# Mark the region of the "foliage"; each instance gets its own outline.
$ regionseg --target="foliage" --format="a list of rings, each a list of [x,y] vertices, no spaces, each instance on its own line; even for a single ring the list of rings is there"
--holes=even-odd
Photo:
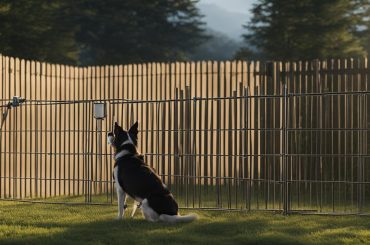
[[[356,10],[355,15],[357,19],[357,24],[353,31],[357,38],[358,37],[361,41],[362,45],[366,51],[367,55],[369,55],[370,53],[370,1],[368,0],[354,0],[354,3],[356,7]]]
[[[80,18],[78,21],[80,28],[77,39],[82,46],[83,57],[82,62],[89,64],[94,62],[98,64],[125,63],[157,61],[184,60],[193,47],[203,40],[201,17],[195,5],[196,1],[190,0],[134,0],[128,1],[114,0],[110,1],[92,0],[81,0],[74,9],[79,9],[80,13]]]
[[[195,5],[197,0],[129,0],[125,1],[117,0],[104,1],[98,0],[68,0],[44,1],[38,0],[32,1],[22,0],[18,1],[2,0],[0,4],[0,52],[7,55],[53,62],[88,64],[111,64],[186,59],[194,46],[198,44],[204,40],[201,16]]]
[[[266,59],[283,59],[281,60],[296,59],[333,58],[364,55],[364,51],[359,40],[354,33],[359,21],[356,11],[359,6],[352,0],[303,0],[299,1],[291,0],[260,0],[254,6],[252,10],[253,18],[246,27],[251,32],[244,35],[245,41],[258,48],[259,50]]]
[[[76,63],[78,56],[78,51],[74,37],[75,27],[65,26],[63,23],[62,5],[57,1],[50,3],[40,0],[35,0],[31,1],[25,0],[19,0],[15,1],[9,0],[2,0],[0,3],[0,52],[6,55],[29,59],[37,59],[41,61],[48,61],[62,63]]]

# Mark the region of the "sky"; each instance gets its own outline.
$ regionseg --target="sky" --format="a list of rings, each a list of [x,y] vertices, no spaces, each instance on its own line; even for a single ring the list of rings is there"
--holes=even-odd
[[[240,12],[244,13],[249,11],[251,8],[253,3],[257,2],[257,0],[200,0],[200,3],[205,4],[215,4],[229,11],[236,12]]]
[[[202,14],[204,15],[203,21],[206,21],[207,27],[218,32],[226,34],[229,37],[237,41],[242,41],[241,35],[246,31],[243,27],[249,21],[251,17],[250,10],[252,7],[258,0],[200,0],[198,4]]]

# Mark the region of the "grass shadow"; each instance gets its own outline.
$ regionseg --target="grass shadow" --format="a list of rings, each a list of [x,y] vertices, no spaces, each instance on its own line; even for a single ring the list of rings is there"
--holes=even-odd
[[[123,220],[119,221],[114,220],[115,214],[115,207],[98,207],[80,206],[76,207],[57,205],[27,204],[0,204],[0,244],[134,244],[259,244],[315,244],[319,243],[334,244],[348,243],[357,244],[370,242],[370,221],[365,217],[341,217],[307,216],[297,215],[285,216],[269,213],[222,212],[212,211],[194,211],[201,217],[197,221],[186,224],[178,224],[150,223],[146,221],[138,214],[132,219],[127,217]]]

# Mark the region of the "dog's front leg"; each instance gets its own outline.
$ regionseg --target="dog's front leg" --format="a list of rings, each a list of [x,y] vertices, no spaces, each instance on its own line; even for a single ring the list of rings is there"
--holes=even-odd
[[[122,219],[125,211],[126,194],[121,188],[117,188],[118,205],[118,214],[117,218],[118,220]]]

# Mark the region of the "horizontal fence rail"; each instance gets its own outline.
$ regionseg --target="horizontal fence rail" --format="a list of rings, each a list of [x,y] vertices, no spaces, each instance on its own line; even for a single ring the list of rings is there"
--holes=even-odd
[[[107,145],[106,135],[112,128],[113,121],[117,121],[125,128],[139,120],[139,150],[174,194],[181,207],[188,208],[243,210],[274,210],[286,213],[296,212],[332,214],[370,214],[370,195],[369,108],[368,59],[319,60],[292,62],[265,62],[251,61],[154,63],[95,67],[75,67],[29,61],[0,56],[0,107],[4,118],[0,136],[0,199],[58,203],[110,204],[115,202],[112,149]],[[106,119],[98,120],[93,117],[93,108],[96,101],[106,105]],[[23,97],[27,100],[18,107],[8,107],[14,95]]]

